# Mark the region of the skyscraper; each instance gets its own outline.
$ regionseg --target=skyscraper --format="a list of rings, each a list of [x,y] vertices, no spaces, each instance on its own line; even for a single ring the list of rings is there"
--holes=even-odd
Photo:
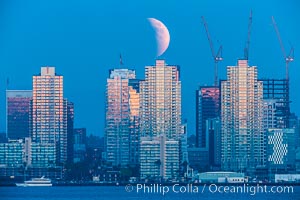
[[[31,114],[30,118],[31,120],[30,129],[31,133],[32,141],[38,143],[55,143],[56,150],[58,162],[62,163],[66,162],[67,158],[67,102],[63,96],[63,76],[56,74],[54,67],[42,67],[40,74],[33,76],[33,93]]]
[[[109,71],[109,78],[107,79],[106,94],[106,110],[105,133],[106,154],[107,160],[115,166],[119,165],[124,166],[130,164],[130,152],[135,154],[129,150],[134,150],[134,141],[132,146],[130,146],[130,140],[136,140],[136,136],[138,133],[138,120],[139,110],[139,106],[138,83],[131,79],[135,79],[135,71],[127,69],[114,69]]]
[[[129,120],[130,118],[129,125],[129,132],[130,130],[129,137],[129,156],[130,164],[134,165],[138,165],[139,163],[139,152],[140,132],[140,84],[140,80],[138,79],[130,79],[129,82],[129,105],[130,111]]]
[[[215,86],[201,86],[196,92],[196,139],[197,137],[196,143],[196,147],[205,148],[206,146],[206,140],[209,138],[206,138],[206,124],[208,119],[211,119],[216,118],[220,116],[220,91],[219,87]]]
[[[179,168],[179,137],[182,130],[181,117],[181,84],[179,70],[179,66],[167,65],[164,60],[158,59],[154,66],[145,66],[145,80],[141,82],[140,104],[141,108],[140,114],[141,118],[141,150],[140,154],[141,162],[141,178],[145,178],[143,176],[147,170],[147,166],[152,166],[156,163],[148,163],[153,162],[159,163],[159,176],[165,178],[174,178]],[[145,149],[149,149],[149,151],[156,149],[160,145],[159,152],[160,157],[158,161],[153,161],[150,154]],[[151,175],[156,176],[156,173]]]
[[[179,66],[166,65],[165,60],[156,60],[156,66],[145,66],[145,80],[141,82],[141,132],[143,136],[155,136],[164,135],[168,138],[177,138],[181,132],[181,84],[179,70]]]
[[[7,137],[10,139],[21,139],[27,137],[29,137],[29,118],[30,102],[32,98],[32,91],[30,90],[7,90],[6,93],[6,101],[7,123]]]
[[[265,155],[265,149],[263,129],[262,125],[263,107],[263,83],[257,80],[257,66],[248,66],[248,60],[238,60],[238,66],[227,66],[227,80],[221,82],[221,94],[222,140],[221,160],[222,168],[226,170],[246,170],[244,169],[253,170],[256,166],[265,164],[266,160]]]
[[[202,148],[202,151],[208,151],[208,163],[202,162],[201,164],[205,169],[205,166],[211,166],[216,165],[215,160],[217,149],[215,152],[215,148],[218,148],[218,143],[220,136],[220,131],[217,131],[218,129],[214,120],[220,116],[220,88],[217,86],[201,86],[196,92],[196,136],[197,140],[196,141],[196,145],[198,148]]]

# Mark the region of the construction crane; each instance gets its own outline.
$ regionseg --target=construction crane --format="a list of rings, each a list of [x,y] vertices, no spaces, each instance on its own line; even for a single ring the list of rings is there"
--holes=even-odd
[[[218,86],[218,62],[222,61],[223,60],[222,53],[222,46],[221,44],[218,50],[216,55],[215,53],[213,44],[208,28],[208,26],[205,20],[204,16],[202,16],[202,21],[204,25],[206,32],[210,47],[213,59],[214,59],[215,64],[215,68],[214,85],[217,86]]]
[[[247,60],[249,59],[249,54],[250,40],[252,25],[252,10],[250,10],[250,14],[248,24],[248,32],[246,46],[244,49],[244,59]]]
[[[277,25],[273,16],[272,17],[272,22],[277,35],[277,37],[279,41],[281,49],[282,52],[285,60],[286,66],[286,79],[288,82],[289,78],[289,63],[293,61],[294,61],[294,49],[292,46],[288,55],[287,55],[282,41],[280,35]]]

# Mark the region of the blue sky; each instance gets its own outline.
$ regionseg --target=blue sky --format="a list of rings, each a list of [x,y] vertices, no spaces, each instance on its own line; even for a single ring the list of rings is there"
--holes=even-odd
[[[271,20],[271,15],[275,17],[286,51],[290,50],[290,43],[295,47],[295,61],[290,64],[290,72],[292,111],[300,114],[300,83],[298,68],[300,56],[299,51],[300,46],[299,9],[299,3],[295,0],[286,1],[230,0],[211,0],[175,1],[171,0],[161,1],[157,0],[147,1],[88,0],[84,1],[76,0],[63,1],[59,0],[44,1],[36,0],[1,0],[0,7],[0,130],[5,130],[5,99],[6,77],[10,78],[10,89],[32,89],[32,75],[39,73],[41,66],[55,66],[57,73],[64,75],[64,96],[75,104],[75,127],[87,127],[89,134],[103,135],[104,127],[105,84],[109,68],[119,67],[119,55],[121,51],[125,67],[136,68],[139,79],[144,77],[144,66],[155,64],[156,46],[154,33],[146,18],[153,17],[160,20],[168,27],[171,38],[169,48],[162,57],[166,59],[167,63],[180,65],[182,82],[182,104],[183,118],[188,119],[189,133],[195,133],[195,91],[199,85],[211,85],[213,81],[213,62],[201,16],[205,16],[216,49],[218,40],[222,43],[224,61],[219,64],[219,78],[226,78],[226,66],[236,64],[238,58],[242,58],[247,35],[248,16],[251,8],[253,12],[253,22],[249,58],[250,65],[258,65],[259,77],[285,78],[284,61],[276,35]]]

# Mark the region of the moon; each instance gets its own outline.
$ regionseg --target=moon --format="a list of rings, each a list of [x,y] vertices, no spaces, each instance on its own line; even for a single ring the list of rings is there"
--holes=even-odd
[[[155,36],[157,45],[157,53],[156,55],[157,57],[162,55],[167,49],[169,45],[170,39],[170,35],[168,30],[166,26],[160,21],[154,18],[148,18],[148,20],[150,23],[155,32]]]

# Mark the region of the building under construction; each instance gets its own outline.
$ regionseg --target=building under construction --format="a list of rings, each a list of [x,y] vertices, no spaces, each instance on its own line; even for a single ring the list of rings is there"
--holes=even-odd
[[[261,79],[260,81],[264,82],[263,83],[263,98],[266,99],[272,99],[276,100],[276,114],[275,114],[277,125],[276,123],[276,128],[289,128],[290,105],[289,94],[289,81],[286,79]]]

